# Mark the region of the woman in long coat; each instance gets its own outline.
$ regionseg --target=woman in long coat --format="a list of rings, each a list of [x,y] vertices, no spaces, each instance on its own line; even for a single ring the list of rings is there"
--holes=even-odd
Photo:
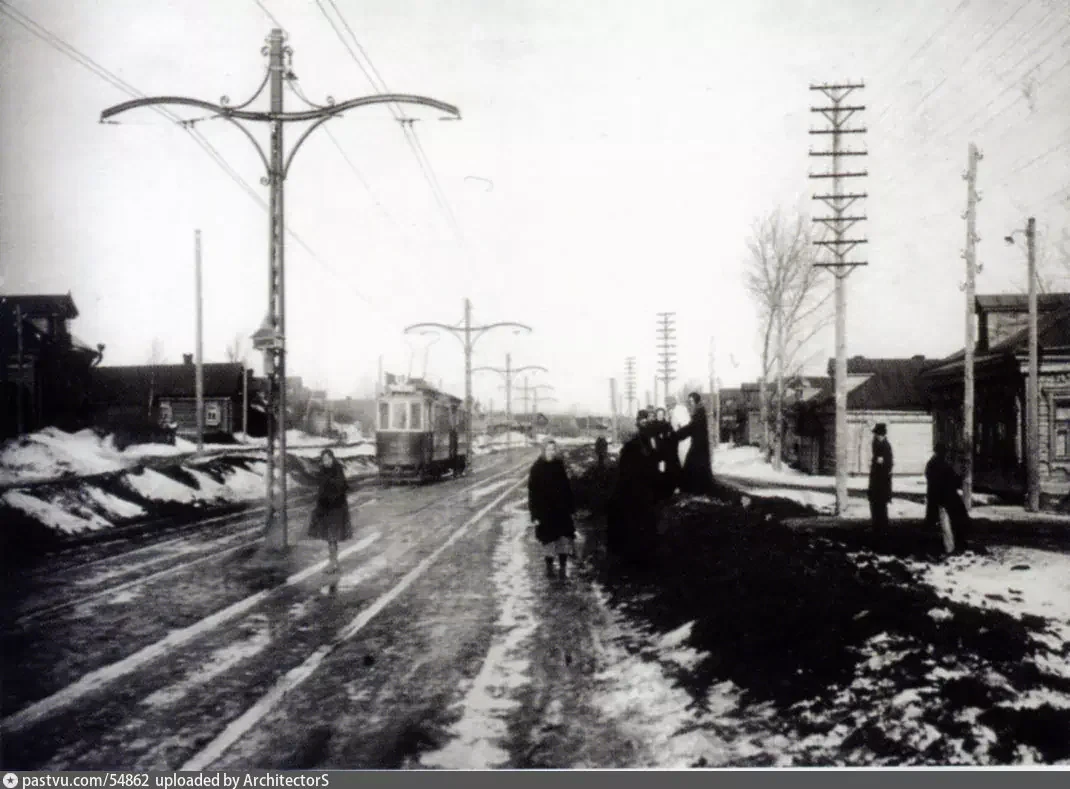
[[[707,416],[699,394],[693,392],[688,395],[688,405],[691,415],[690,423],[674,433],[673,438],[677,442],[690,437],[690,444],[685,458],[679,486],[682,493],[706,495],[712,494],[714,490],[709,441]]]
[[[349,485],[345,477],[344,471],[331,450],[325,449],[320,456],[321,469],[317,499],[312,513],[308,536],[312,538],[327,541],[329,550],[329,560],[328,573],[339,573],[338,550],[339,542],[352,539],[353,531],[348,502]]]
[[[572,553],[575,529],[572,517],[575,507],[572,488],[562,459],[557,456],[557,443],[550,439],[544,446],[543,454],[534,462],[529,475],[529,508],[532,521],[535,525],[535,538],[543,545],[547,576],[553,576],[555,553],[558,560],[560,577],[565,578],[568,555]]]

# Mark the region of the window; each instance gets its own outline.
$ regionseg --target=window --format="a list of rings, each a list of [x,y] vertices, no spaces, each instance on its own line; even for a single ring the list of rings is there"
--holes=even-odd
[[[205,426],[218,427],[221,423],[221,406],[217,403],[209,403],[205,405]]]
[[[411,429],[416,430],[422,430],[422,416],[423,404],[420,402],[414,402],[410,404],[410,411],[411,417],[410,421]]]
[[[1053,423],[1053,436],[1054,440],[1053,455],[1055,459],[1070,459],[1070,399],[1054,400]]]
[[[171,404],[168,402],[161,402],[159,405],[159,420],[161,424],[170,424],[173,420],[173,412]]]
[[[390,408],[389,403],[385,402],[379,402],[378,427],[381,430],[389,430],[390,427],[389,422],[389,418]]]
[[[395,402],[393,405],[393,411],[392,428],[395,430],[408,430],[408,403],[402,402]]]

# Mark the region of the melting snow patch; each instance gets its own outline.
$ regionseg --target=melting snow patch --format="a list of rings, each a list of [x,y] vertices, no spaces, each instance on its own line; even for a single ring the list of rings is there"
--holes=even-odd
[[[125,483],[138,494],[149,500],[191,503],[197,498],[194,490],[152,469],[145,469],[142,474],[129,474],[125,476]]]
[[[513,480],[509,479],[505,479],[491,484],[474,489],[468,493],[470,501],[475,502],[487,497],[503,487],[513,484]]]
[[[928,611],[929,616],[936,621],[945,621],[953,618],[953,613],[945,608],[934,608]]]
[[[78,513],[72,512],[65,507],[51,501],[45,501],[19,491],[9,491],[0,499],[4,504],[20,511],[49,527],[70,535],[105,528],[112,524],[87,508],[80,507]]]
[[[528,571],[528,556],[523,542],[528,533],[527,517],[519,507],[514,507],[511,516],[505,522],[503,535],[494,553],[495,571],[493,581],[502,606],[496,625],[496,634],[479,673],[469,687],[461,704],[462,718],[450,729],[454,739],[439,751],[424,754],[420,761],[423,766],[450,769],[487,769],[507,763],[510,755],[501,747],[507,733],[507,716],[520,705],[511,695],[530,681],[527,643],[535,632],[534,595]]]

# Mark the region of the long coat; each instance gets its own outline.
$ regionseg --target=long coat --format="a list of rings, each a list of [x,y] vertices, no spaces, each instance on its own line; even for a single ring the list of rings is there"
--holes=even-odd
[[[336,462],[329,468],[324,468],[321,473],[316,504],[312,512],[308,536],[312,538],[335,542],[351,539],[353,531],[348,501],[349,486],[340,463]]]
[[[654,434],[658,461],[665,463],[664,471],[659,473],[660,485],[660,495],[665,498],[671,496],[679,485],[682,471],[679,458],[678,443],[673,428],[668,422],[657,422]]]
[[[607,521],[608,531],[608,547],[611,552],[636,558],[642,556],[656,534],[658,511],[658,486],[657,455],[650,446],[648,436],[636,435],[622,446],[619,458],[617,480],[611,498]]]
[[[893,453],[890,443],[886,440],[873,439],[872,454],[868,484],[868,498],[875,502],[889,502],[892,498],[892,483]]]
[[[926,496],[926,523],[930,526],[938,525],[940,507],[947,511],[957,538],[964,538],[964,531],[969,527],[970,517],[958,492],[962,484],[962,478],[946,459],[934,455],[928,462],[925,468],[925,476],[927,485]]]
[[[696,494],[710,494],[714,490],[709,441],[707,416],[704,408],[700,405],[695,408],[689,424],[674,433],[673,438],[678,442],[689,437],[691,442],[683,466],[680,486],[681,492]]]
[[[528,487],[529,497],[529,508],[532,520],[536,523],[535,535],[539,542],[546,544],[554,541],[561,537],[572,538],[576,535],[572,516],[575,511],[573,492],[563,461],[559,458],[549,461],[541,457],[535,461],[530,471]]]

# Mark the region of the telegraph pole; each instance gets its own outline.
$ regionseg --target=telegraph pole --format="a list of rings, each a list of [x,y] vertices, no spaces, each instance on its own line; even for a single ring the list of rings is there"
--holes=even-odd
[[[435,108],[457,118],[461,116],[457,107],[432,99],[413,95],[379,94],[336,102],[330,97],[323,106],[309,104],[309,109],[285,113],[283,106],[283,82],[297,79],[292,70],[292,48],[284,46],[285,35],[280,28],[271,29],[262,53],[269,58],[264,81],[250,99],[232,108],[228,97],[222,97],[219,104],[188,97],[165,96],[141,98],[119,104],[104,110],[101,115],[102,122],[131,109],[161,105],[178,105],[204,110],[235,125],[253,144],[266,171],[262,184],[269,186],[268,314],[261,328],[254,335],[254,348],[264,351],[269,400],[266,487],[267,512],[265,545],[274,550],[288,549],[286,450],[286,369],[284,184],[295,154],[310,134],[325,122],[349,110],[376,104],[416,104]],[[283,134],[285,123],[312,122],[298,138],[288,155],[284,153]],[[250,131],[239,121],[266,123],[270,125],[270,146],[267,154]],[[269,111],[246,110],[263,92],[266,86],[269,90]],[[197,121],[180,121],[187,127]]]
[[[195,383],[197,418],[197,452],[203,452],[204,447],[204,389],[203,366],[203,308],[202,275],[201,232],[198,228],[195,232],[195,265],[196,331],[196,360]]]
[[[617,382],[615,378],[610,378],[610,399],[612,419],[612,435],[615,442],[619,441],[619,426],[617,400]]]
[[[23,322],[21,305],[16,304],[15,309],[18,376],[16,390],[16,423],[17,435],[21,437],[25,431],[25,422],[23,396],[24,377],[24,349]]]
[[[848,215],[849,210],[857,201],[868,197],[863,193],[843,193],[843,179],[866,177],[867,171],[844,171],[840,165],[843,157],[868,155],[866,151],[841,149],[841,136],[848,134],[865,134],[866,128],[846,128],[847,121],[856,113],[866,109],[863,105],[850,106],[844,103],[851,93],[864,87],[864,83],[835,85],[810,85],[810,91],[820,91],[831,102],[831,106],[811,107],[811,112],[821,113],[832,128],[811,130],[809,134],[831,134],[831,151],[809,151],[810,157],[831,157],[831,170],[808,175],[814,179],[832,179],[832,193],[813,194],[813,199],[822,201],[831,212],[831,216],[813,218],[814,223],[822,222],[834,237],[830,240],[818,240],[813,243],[831,250],[833,260],[813,265],[831,269],[835,277],[836,319],[835,323],[836,351],[835,377],[836,513],[840,516],[846,512],[848,502],[847,471],[848,460],[847,399],[846,278],[855,267],[867,265],[866,261],[848,260],[848,256],[858,245],[868,243],[866,239],[846,237],[850,228],[867,218],[863,215]]]
[[[471,303],[467,296],[464,300],[464,317],[460,326],[450,326],[442,323],[426,322],[410,325],[404,329],[404,334],[420,329],[432,328],[450,332],[461,341],[464,349],[465,373],[465,398],[467,455],[471,460],[472,442],[472,357],[474,343],[486,333],[497,328],[512,328],[516,334],[522,331],[531,332],[531,326],[513,322],[499,322],[482,326],[471,326]]]
[[[511,426],[512,416],[512,393],[513,377],[517,374],[528,370],[548,372],[547,368],[537,365],[527,365],[517,368],[511,368],[511,354],[507,353],[505,369],[486,366],[481,366],[473,369],[472,373],[483,371],[495,372],[504,376],[505,380],[506,404],[506,420]],[[511,449],[511,428],[507,436],[507,451]]]
[[[660,360],[661,376],[663,383],[663,393],[666,403],[670,392],[670,385],[675,373],[675,312],[661,312],[657,314],[658,320],[658,348]],[[655,399],[657,395],[657,377],[655,377]]]
[[[709,378],[709,387],[711,402],[711,415],[712,421],[710,433],[710,444],[711,462],[715,460],[717,448],[719,444],[720,432],[719,395],[715,382],[715,340],[711,335],[710,344],[708,372]]]
[[[964,177],[967,181],[967,210],[964,216],[967,222],[966,245],[964,255],[966,262],[966,283],[964,386],[963,436],[964,449],[962,494],[965,508],[969,511],[972,505],[972,484],[973,480],[975,380],[974,375],[975,353],[975,279],[979,269],[976,262],[976,243],[979,239],[976,233],[976,204],[981,200],[976,188],[977,164],[983,157],[975,145],[970,142],[968,150],[968,169]]]
[[[632,406],[636,398],[636,382],[635,357],[626,357],[626,364],[625,387],[626,412],[629,416],[632,415]]]
[[[1036,512],[1040,510],[1039,468],[1039,402],[1038,317],[1037,274],[1035,248],[1035,218],[1029,216],[1026,230],[1028,257],[1028,273],[1029,281],[1028,296],[1029,318],[1029,363],[1028,382],[1030,391],[1027,412],[1029,424],[1029,447],[1027,467],[1028,496],[1027,511]]]

